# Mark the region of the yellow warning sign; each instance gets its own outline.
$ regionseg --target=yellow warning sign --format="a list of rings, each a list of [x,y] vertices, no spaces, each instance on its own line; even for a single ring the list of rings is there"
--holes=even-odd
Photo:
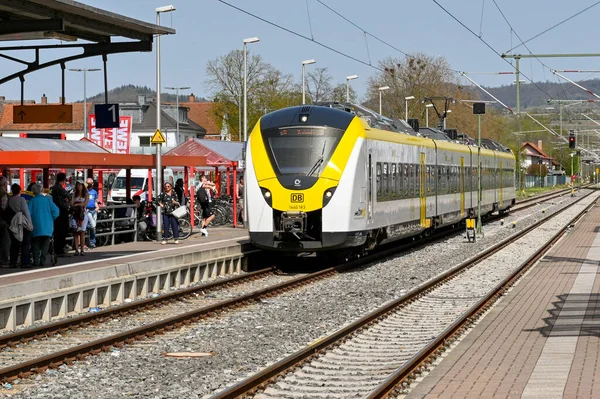
[[[154,144],[165,144],[166,142],[165,138],[160,129],[157,129],[151,139],[151,143]]]

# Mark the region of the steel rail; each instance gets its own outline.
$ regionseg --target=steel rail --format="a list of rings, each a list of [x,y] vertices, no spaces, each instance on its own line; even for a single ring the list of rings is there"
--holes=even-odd
[[[239,284],[262,277],[275,271],[275,267],[269,267],[264,269],[215,281],[193,286],[180,290],[163,294],[155,298],[150,298],[133,302],[128,304],[124,304],[94,313],[85,314],[60,320],[31,328],[27,328],[22,330],[0,336],[0,350],[6,347],[13,347],[19,344],[25,343],[31,340],[39,340],[60,333],[97,322],[101,322],[110,318],[120,317],[128,315],[164,304],[170,302],[187,297],[198,292],[207,291]]]
[[[69,364],[86,356],[108,350],[113,346],[117,346],[170,330],[181,325],[195,322],[202,318],[210,317],[227,310],[254,302],[263,297],[278,295],[286,291],[317,280],[331,276],[336,273],[361,266],[366,263],[395,255],[409,249],[424,246],[447,235],[448,231],[441,230],[416,244],[412,242],[395,246],[347,263],[326,269],[241,296],[189,312],[177,315],[160,321],[45,356],[37,359],[0,369],[0,381],[10,381],[16,378],[24,378],[36,371],[42,371],[49,367],[56,367],[64,363]],[[0,337],[0,348],[22,344],[34,339],[40,339],[53,334],[60,333],[107,319],[126,315],[157,306],[166,302],[171,302],[199,291],[237,284],[261,277],[261,275],[272,272],[275,268],[268,268],[251,273],[166,294],[156,298],[148,299],[90,314],[79,316],[6,335]]]
[[[211,317],[230,309],[255,302],[261,298],[278,295],[286,291],[333,275],[337,273],[361,266],[366,263],[391,256],[415,247],[414,243],[406,243],[339,265],[325,269],[243,295],[177,315],[146,325],[35,359],[4,368],[0,368],[0,381],[11,381],[17,378],[25,378],[36,372],[42,372],[48,368],[54,368],[64,363],[68,364],[92,354],[110,350],[111,346],[117,346],[170,330],[185,324],[190,324],[204,318]],[[205,290],[209,287],[223,286],[250,280],[272,272],[275,268],[268,268],[244,275],[167,294],[157,298],[153,298],[91,314],[79,316],[0,337],[4,346],[14,346],[35,339],[39,339],[52,334],[61,333],[79,326],[84,326],[110,318],[157,306],[157,299],[162,298],[162,302],[171,302],[200,290]],[[418,243],[417,246],[423,246],[432,241],[443,237],[446,233],[440,232]]]
[[[210,399],[232,399],[254,394],[257,390],[262,389],[282,375],[300,366],[326,351],[341,344],[353,334],[392,312],[407,305],[479,262],[487,258],[552,218],[590,195],[589,193],[570,204],[556,213],[547,216],[530,226],[486,249],[475,256],[431,279],[418,287],[416,287],[401,297],[373,311],[354,322],[325,337],[321,338],[295,353],[271,365],[224,390],[213,395]]]
[[[571,188],[560,190],[554,192],[543,195],[533,197],[529,198],[516,202],[514,206],[511,210],[512,212],[519,211],[530,208],[537,205],[542,201],[552,200],[552,199],[563,196],[571,192]],[[574,188],[574,191],[578,191],[590,185],[580,186],[581,187]]]
[[[494,287],[487,295],[482,298],[424,348],[416,354],[407,362],[374,389],[365,399],[379,399],[386,398],[390,395],[398,395],[403,393],[396,391],[398,386],[408,379],[414,379],[413,374],[420,372],[420,368],[433,360],[445,349],[455,336],[461,335],[467,330],[467,325],[480,317],[501,297],[504,292],[518,281],[539,259],[543,257],[564,234],[596,204],[595,200],[560,230],[537,251],[533,254],[514,271]]]

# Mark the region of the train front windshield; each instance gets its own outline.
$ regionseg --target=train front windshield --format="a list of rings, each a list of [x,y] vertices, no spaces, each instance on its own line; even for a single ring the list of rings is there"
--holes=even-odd
[[[290,127],[263,131],[263,139],[271,162],[278,175],[294,175],[317,176],[327,163],[331,157],[344,132],[340,129],[325,127]]]

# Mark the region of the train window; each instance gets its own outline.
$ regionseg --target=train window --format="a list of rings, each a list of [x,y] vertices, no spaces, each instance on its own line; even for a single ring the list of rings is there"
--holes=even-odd
[[[446,167],[446,173],[447,189],[449,194],[453,193],[452,171],[452,167]]]
[[[426,190],[428,194],[431,191],[430,176],[430,165],[426,166]]]
[[[414,197],[420,197],[421,184],[420,166],[418,163],[416,166],[415,164],[415,188]]]
[[[389,194],[389,178],[388,174],[389,168],[389,164],[387,163],[383,163],[382,166],[382,194],[386,200]]]
[[[376,190],[377,200],[381,200],[382,191],[381,172],[381,164],[379,161],[376,165]]]
[[[441,195],[444,193],[443,184],[441,177],[443,172],[443,168],[442,166],[438,166],[437,170],[438,172],[437,180],[438,194]]]
[[[397,164],[394,163],[390,164],[390,177],[391,175],[390,184],[390,191],[392,198],[395,198],[397,193],[396,186],[396,182],[397,178],[396,177],[397,172],[396,165]]]
[[[402,183],[402,187],[404,194],[404,198],[408,198],[408,190],[410,189],[408,183],[408,165],[406,164],[402,164],[402,169],[404,170],[403,177],[404,182]]]
[[[404,180],[403,168],[402,164],[398,164],[397,167],[397,175],[398,173],[397,182],[397,197],[402,199],[404,191],[403,186],[403,178]]]
[[[432,165],[431,168],[430,179],[431,189],[433,194],[435,195],[436,191],[436,180],[435,182],[436,174],[436,170],[435,166]]]
[[[415,195],[415,188],[416,184],[415,177],[415,165],[411,164],[409,166],[410,171],[409,176],[410,187],[409,192],[409,197],[414,199]]]
[[[457,193],[460,191],[459,188],[459,168],[460,167],[456,166],[452,169],[454,169],[454,177],[453,175],[454,181],[455,193]]]

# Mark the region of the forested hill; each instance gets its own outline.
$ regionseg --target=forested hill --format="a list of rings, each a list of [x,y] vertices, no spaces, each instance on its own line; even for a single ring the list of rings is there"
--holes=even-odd
[[[144,95],[149,102],[156,96],[156,92],[152,89],[146,86],[125,85],[109,90],[109,102],[120,103],[130,103],[138,101],[138,96]],[[161,102],[176,102],[176,94],[162,91],[161,94]],[[88,97],[87,101],[94,102],[104,102],[104,93],[100,93],[92,97]],[[189,101],[189,96],[191,92],[184,95],[180,94],[180,101]],[[202,98],[196,97],[196,101],[208,101]]]
[[[596,98],[581,89],[568,82],[559,83],[549,82],[536,82],[538,87],[531,83],[521,84],[520,91],[521,108],[547,106],[547,100],[550,98],[558,99],[577,100],[587,100]],[[516,84],[506,86],[487,88],[486,89],[500,100],[512,108],[516,107]],[[578,82],[578,83],[595,93],[600,94],[600,79],[594,79]],[[481,99],[489,99],[483,92]]]

